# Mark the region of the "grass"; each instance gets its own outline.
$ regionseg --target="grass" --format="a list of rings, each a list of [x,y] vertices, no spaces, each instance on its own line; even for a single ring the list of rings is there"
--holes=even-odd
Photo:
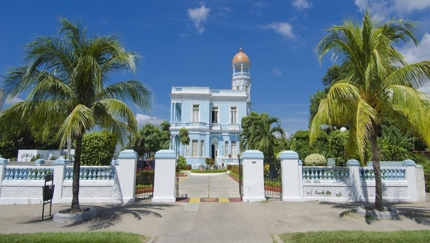
[[[108,242],[129,243],[141,243],[145,241],[146,237],[141,235],[131,233],[117,232],[76,232],[74,233],[44,233],[22,234],[0,234],[0,242],[17,243],[21,242],[42,243],[52,242],[61,243],[71,242],[76,243],[104,243]]]
[[[227,172],[227,170],[226,169],[210,170],[204,170],[194,169],[190,171],[193,173],[220,173]]]
[[[230,170],[230,175],[234,177],[239,180],[239,175],[238,174],[231,171]]]
[[[153,187],[152,183],[151,185],[147,185],[139,184],[137,186],[136,184],[136,189],[153,188],[151,187]]]
[[[355,231],[326,231],[316,232],[294,233],[282,234],[278,236],[285,242],[287,242],[300,243],[298,242],[309,243],[315,242],[321,243],[328,242],[332,243],[343,242],[353,242],[386,243],[397,242],[401,243],[412,242],[428,242],[430,238],[430,231],[424,230],[418,231],[406,231],[384,232],[377,232]]]
[[[264,181],[264,185],[266,186],[270,186],[278,188],[282,187],[281,186],[281,181],[279,180],[274,180],[276,181],[269,179],[265,179]]]

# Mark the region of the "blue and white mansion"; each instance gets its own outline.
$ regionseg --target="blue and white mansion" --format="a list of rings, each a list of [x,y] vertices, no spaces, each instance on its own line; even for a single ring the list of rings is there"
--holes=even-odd
[[[240,48],[239,52],[233,57],[232,64],[232,85],[231,89],[211,89],[208,87],[173,87],[170,94],[171,100],[171,119],[170,117],[172,139],[171,144],[171,149],[175,150],[177,154],[185,157],[188,163],[194,166],[205,163],[205,158],[210,157],[214,159],[218,164],[236,162],[237,156],[240,152],[239,146],[241,127],[241,118],[250,114],[251,106],[250,91],[251,93],[250,61],[249,57]],[[187,128],[189,132],[190,144],[186,146],[182,146],[179,140],[179,130],[182,128]]]

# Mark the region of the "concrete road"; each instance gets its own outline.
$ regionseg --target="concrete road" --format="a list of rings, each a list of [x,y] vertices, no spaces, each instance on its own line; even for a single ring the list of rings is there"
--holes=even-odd
[[[187,177],[180,179],[179,192],[180,195],[187,195],[189,199],[195,197],[202,198],[239,198],[239,188],[238,183],[230,177],[227,173],[219,174],[209,174],[187,173]]]

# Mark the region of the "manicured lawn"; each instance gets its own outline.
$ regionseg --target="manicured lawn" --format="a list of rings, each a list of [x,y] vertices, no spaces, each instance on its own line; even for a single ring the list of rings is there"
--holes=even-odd
[[[224,173],[228,171],[226,169],[210,170],[204,170],[196,169],[192,169],[191,172],[194,173]]]
[[[430,242],[430,230],[428,231],[420,230],[422,231],[405,231],[383,232],[352,231],[337,231],[317,232],[295,233],[282,234],[278,236],[285,242],[299,242],[308,243],[315,242],[322,243],[326,242],[329,243],[352,242],[386,243],[397,242],[401,243],[412,242],[416,243],[421,242]]]
[[[23,234],[0,234],[0,242],[16,243],[20,242],[43,243],[53,242],[60,243],[72,242],[74,243],[78,242],[79,243],[105,243],[109,242],[122,243],[142,243],[147,237],[140,235],[131,233],[117,232],[77,232],[75,233],[45,233]]]

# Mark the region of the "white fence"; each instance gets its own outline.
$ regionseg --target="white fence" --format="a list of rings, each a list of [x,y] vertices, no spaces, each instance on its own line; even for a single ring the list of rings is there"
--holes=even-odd
[[[373,166],[361,167],[358,161],[354,160],[349,160],[346,167],[326,166],[317,167],[309,166],[303,166],[297,155],[294,151],[285,151],[280,154],[282,170],[283,201],[309,201],[313,200],[339,202],[374,202],[375,196],[375,184]],[[416,201],[425,201],[426,194],[425,191],[424,174],[423,167],[415,164],[415,162],[410,160],[406,160],[401,162],[381,162],[381,170],[383,197],[384,201],[398,202],[405,201],[413,202]]]
[[[6,159],[0,158],[0,204],[42,204],[43,190],[45,175],[51,172],[54,176],[54,188],[53,203],[70,203],[72,199],[72,188],[73,166],[69,164],[69,161],[62,158],[56,160],[53,166],[23,166],[9,165]],[[80,180],[79,201],[85,203],[104,202],[125,203],[134,201],[135,195],[135,178],[137,154],[134,151],[126,150],[120,153],[118,160],[112,161],[112,166],[81,166],[80,173]]]
[[[338,202],[373,202],[375,197],[375,187],[373,167],[360,167],[359,162],[355,160],[348,161],[348,166],[344,167],[327,166],[323,167],[313,167],[303,166],[297,155],[294,151],[285,151],[280,154],[282,173],[282,201],[310,201],[314,200]],[[55,161],[54,166],[21,166],[9,165],[6,159],[0,158],[0,204],[42,204],[42,190],[45,174],[53,173],[55,186],[53,203],[70,203],[72,199],[72,186],[73,170],[67,160],[61,158]],[[80,175],[80,202],[86,203],[103,202],[123,203],[134,202],[135,198],[136,166],[137,154],[131,150],[124,150],[119,155],[119,159],[114,161],[111,166],[81,166]],[[395,202],[406,201],[410,202],[425,201],[425,185],[423,168],[410,159],[402,162],[381,163],[383,200]],[[245,151],[243,155],[243,201],[264,201],[264,168],[262,153],[258,151]],[[156,155],[156,160],[161,163],[157,166],[164,169],[156,170],[154,186],[154,202],[174,202],[175,170],[176,155],[174,151],[159,151]]]

